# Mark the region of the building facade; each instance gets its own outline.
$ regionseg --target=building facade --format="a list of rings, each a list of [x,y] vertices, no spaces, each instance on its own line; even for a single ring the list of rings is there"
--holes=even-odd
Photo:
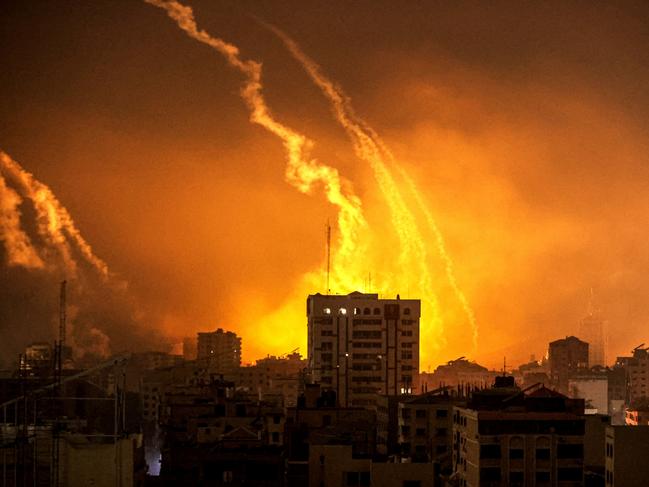
[[[379,299],[378,294],[366,294],[355,292],[347,295],[310,295],[307,300],[308,334],[308,369],[313,381],[321,383],[324,388],[335,391],[341,406],[375,406],[376,394],[391,395],[409,394],[418,387],[419,364],[419,325],[421,304],[420,300],[404,299]]]
[[[554,391],[541,387],[533,391],[523,392],[516,386],[512,377],[498,377],[495,387],[474,393],[467,407],[455,407],[453,418],[453,445],[454,482],[458,487],[534,486],[583,486],[583,477],[585,420],[582,400],[572,400]]]
[[[646,459],[649,448],[649,426],[608,426],[606,432],[606,442],[605,449],[606,460],[605,483],[606,487],[633,487],[649,485],[649,463]]]
[[[234,372],[241,365],[241,338],[231,331],[225,331],[220,328],[213,332],[208,332],[198,333],[197,350],[197,360],[208,367],[210,371],[222,374],[226,374]]]
[[[549,344],[548,358],[550,370],[550,378],[554,385],[564,393],[568,393],[568,379],[579,371],[588,369],[589,351],[589,344],[573,336],[569,336],[564,339],[554,341]]]
[[[453,410],[454,406],[464,405],[465,401],[460,397],[451,395],[447,389],[441,389],[416,396],[405,398],[399,401],[398,412],[398,441],[400,448],[400,456],[402,461],[423,462],[436,462],[440,468],[440,473],[450,475],[452,468]]]

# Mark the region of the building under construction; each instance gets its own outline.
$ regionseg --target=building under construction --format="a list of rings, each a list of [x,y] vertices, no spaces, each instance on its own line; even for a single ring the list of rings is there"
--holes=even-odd
[[[131,433],[139,430],[135,416],[126,414],[137,407],[127,394],[124,386],[126,357],[113,359],[91,369],[65,377],[44,378],[30,377],[21,372],[18,377],[4,382],[0,407],[0,487],[36,486],[121,486],[142,485],[146,471],[144,460],[141,435]],[[4,400],[9,395],[12,399]]]

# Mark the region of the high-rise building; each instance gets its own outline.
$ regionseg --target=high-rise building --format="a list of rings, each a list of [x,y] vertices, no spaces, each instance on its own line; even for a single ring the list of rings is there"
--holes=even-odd
[[[376,394],[391,395],[407,394],[418,388],[419,358],[419,326],[421,301],[413,299],[379,299],[378,294],[367,294],[354,292],[347,295],[310,295],[307,300],[308,334],[308,369],[313,380],[321,384],[323,388],[335,391],[340,405],[344,407],[353,406],[373,406],[376,402]]]
[[[199,362],[204,362],[210,370],[222,374],[234,373],[241,363],[241,338],[231,331],[225,331],[220,328],[213,332],[203,332],[198,334],[197,358]]]
[[[586,317],[580,321],[579,334],[580,338],[589,344],[589,366],[606,366],[606,342],[605,323],[598,311],[593,311],[592,306]]]
[[[588,368],[588,354],[589,344],[573,336],[569,336],[564,339],[554,341],[549,344],[548,360],[550,368],[550,377],[554,385],[564,392],[568,392],[568,379],[579,371]]]

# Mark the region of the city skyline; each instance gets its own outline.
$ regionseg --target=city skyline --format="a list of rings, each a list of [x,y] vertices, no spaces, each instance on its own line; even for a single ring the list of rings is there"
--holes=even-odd
[[[641,222],[648,191],[644,186],[647,136],[643,124],[649,96],[641,80],[646,69],[642,24],[647,6],[630,2],[627,9],[524,6],[514,9],[413,6],[396,15],[391,4],[320,7],[244,2],[192,2],[198,28],[240,48],[241,59],[262,63],[263,95],[276,120],[314,141],[313,157],[338,174],[350,217],[356,219],[354,252],[348,251],[341,219],[343,205],[316,179],[306,196],[305,174],[287,174],[283,140],[248,121],[248,105],[238,96],[247,74],[182,30],[154,4],[3,4],[2,5],[0,54],[6,67],[0,77],[0,149],[48,188],[76,225],[66,227],[71,244],[79,272],[76,281],[53,250],[44,253],[46,271],[13,263],[4,245],[1,283],[8,291],[1,304],[4,361],[32,342],[56,334],[58,281],[70,279],[70,328],[77,345],[100,355],[127,347],[177,347],[186,336],[223,326],[244,338],[244,361],[306,347],[305,295],[328,292],[325,274],[331,262],[331,293],[377,292],[382,298],[422,298],[421,370],[427,370],[463,354],[494,369],[505,356],[515,364],[546,352],[540,344],[578,333],[593,288],[609,330],[627,330],[607,335],[607,359],[626,354],[644,339],[639,331],[649,318],[643,299],[648,289]],[[22,192],[23,203],[8,205],[17,174],[4,168],[3,209],[17,216],[35,243],[41,244],[27,193]],[[330,102],[346,94],[353,102],[332,116]],[[326,222],[332,224],[331,259],[326,259]],[[570,30],[563,22],[584,16],[589,20]]]

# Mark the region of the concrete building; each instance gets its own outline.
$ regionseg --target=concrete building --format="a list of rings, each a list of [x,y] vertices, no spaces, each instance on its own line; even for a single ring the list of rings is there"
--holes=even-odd
[[[234,382],[238,390],[244,390],[252,394],[256,394],[261,397],[268,394],[275,394],[281,396],[285,407],[295,407],[298,395],[301,391],[306,367],[306,362],[299,353],[295,352],[281,357],[270,356],[257,360],[255,365],[251,365],[238,368],[230,374],[225,374],[225,378]]]
[[[511,487],[532,485],[539,486],[583,486],[585,417],[583,411],[583,400],[574,400],[542,386],[530,391],[523,392],[516,386],[512,377],[498,377],[493,388],[475,392],[466,407],[454,407],[453,426],[454,444],[453,455],[454,473],[451,484],[462,487],[493,486],[507,485]]]
[[[183,356],[157,351],[148,351],[150,352],[135,353],[132,355],[131,362],[134,367],[144,371],[148,371],[166,367],[170,367],[178,365],[183,361]]]
[[[599,373],[592,371],[589,373],[576,375],[568,380],[569,397],[584,399],[586,404],[586,414],[602,414],[609,415],[608,379],[605,373]]]
[[[442,387],[470,386],[483,387],[487,387],[492,384],[498,373],[494,371],[491,371],[475,362],[471,362],[464,357],[461,357],[438,366],[433,373],[420,373],[420,381],[424,386],[424,390],[433,390]]]
[[[351,445],[331,445],[312,445],[309,456],[309,487],[319,487],[323,486],[332,487],[402,487],[435,487],[435,478],[434,463],[403,463],[375,462],[369,458],[359,458],[354,456]]]
[[[589,344],[573,336],[569,336],[564,339],[554,341],[549,344],[548,358],[550,370],[550,378],[554,385],[562,392],[568,393],[568,379],[579,371],[588,369],[589,351]]]
[[[61,467],[59,485],[69,487],[85,487],[89,486],[110,487],[117,485],[130,486],[144,486],[146,467],[144,460],[142,434],[133,434],[123,438],[116,439],[114,443],[108,443],[98,442],[84,435],[74,435],[66,434],[60,440],[60,459]]]
[[[631,357],[618,357],[617,364],[625,368],[628,391],[628,402],[631,403],[645,397],[649,397],[649,347],[643,347],[644,343],[634,349]]]
[[[584,480],[586,486],[590,486],[603,485],[605,476],[605,455],[606,429],[610,424],[610,416],[597,414],[585,415],[584,454]]]
[[[376,394],[394,395],[407,394],[418,389],[419,359],[419,338],[420,300],[380,299],[377,294],[366,294],[354,292],[347,295],[310,295],[307,300],[308,334],[308,370],[315,382],[321,383],[323,387],[335,391],[341,406],[375,406]]]
[[[649,425],[649,398],[643,398],[635,401],[625,410],[625,419],[624,424],[632,426]]]
[[[213,332],[206,332],[198,333],[197,360],[204,365],[212,372],[223,374],[233,373],[241,364],[241,338],[231,331],[225,331],[220,328]]]
[[[465,405],[465,401],[450,395],[448,389],[440,389],[417,396],[409,397],[399,401],[398,414],[400,457],[408,461],[419,462],[437,462],[444,473],[450,475],[452,467],[452,439],[453,423],[452,418],[454,406]]]
[[[369,459],[374,457],[377,452],[377,419],[376,412],[364,407],[338,407],[334,391],[328,390],[322,391],[320,384],[306,384],[304,393],[300,396],[297,406],[286,410],[286,485],[290,487],[302,487],[309,484],[312,474],[310,462],[310,456],[313,445],[332,444],[349,446],[354,459]]]
[[[608,426],[606,432],[606,443],[605,448],[606,462],[605,483],[606,487],[635,487],[649,485],[649,462],[647,462],[647,452],[649,452],[649,426],[630,427],[626,426]]]

